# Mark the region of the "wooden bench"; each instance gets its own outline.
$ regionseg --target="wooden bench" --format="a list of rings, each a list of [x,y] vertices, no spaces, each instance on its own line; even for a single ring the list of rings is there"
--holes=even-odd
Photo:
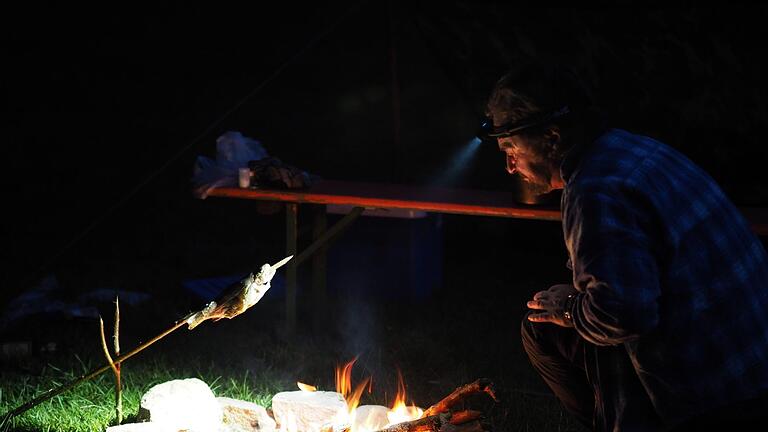
[[[309,257],[313,257],[313,296],[319,310],[323,310],[325,299],[325,246],[367,209],[394,210],[413,210],[454,214],[560,221],[561,217],[559,207],[544,207],[519,204],[513,192],[462,189],[324,180],[305,190],[289,190],[229,188],[218,188],[211,191],[208,196],[227,198],[274,201],[286,203],[286,255],[296,255],[288,264],[286,271],[286,331],[288,335],[294,334],[296,323],[296,295],[297,267]],[[322,206],[314,215],[313,242],[299,254],[297,250],[298,215],[299,204],[312,204]],[[742,207],[742,211],[756,233],[761,236],[768,236],[768,208]],[[325,206],[347,207],[351,210],[331,227],[327,228]],[[316,326],[321,318],[318,314],[314,319]]]

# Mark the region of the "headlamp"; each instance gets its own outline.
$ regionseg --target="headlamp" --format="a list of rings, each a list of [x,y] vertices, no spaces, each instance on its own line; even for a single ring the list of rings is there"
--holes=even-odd
[[[516,122],[512,122],[496,127],[493,126],[493,121],[488,117],[484,118],[480,126],[479,138],[486,140],[490,140],[517,135],[525,130],[536,126],[540,126],[548,123],[569,113],[571,109],[567,106],[563,106],[557,110],[550,112],[532,116]]]

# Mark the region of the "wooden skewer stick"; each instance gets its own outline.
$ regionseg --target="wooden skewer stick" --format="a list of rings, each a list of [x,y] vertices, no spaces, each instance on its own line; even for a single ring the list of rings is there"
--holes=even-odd
[[[116,364],[110,355],[105,336],[103,320],[99,316],[99,325],[102,349],[109,365],[115,376],[115,397],[116,395],[115,404],[116,421],[118,425],[122,422],[121,385],[120,372],[119,364]],[[114,355],[119,356],[119,345]],[[116,317],[119,317],[119,312],[116,312]]]
[[[122,387],[121,374],[121,363],[115,363],[116,377],[116,416],[117,424],[120,425],[123,420]],[[115,317],[113,337],[113,344],[114,352],[116,357],[120,356],[119,330],[120,322],[119,300],[116,296],[115,305]]]

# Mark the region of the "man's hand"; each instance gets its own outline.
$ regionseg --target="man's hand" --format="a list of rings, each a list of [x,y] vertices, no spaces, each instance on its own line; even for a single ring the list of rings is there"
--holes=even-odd
[[[573,285],[565,284],[551,286],[547,291],[539,291],[533,296],[533,300],[527,302],[527,307],[531,309],[543,311],[542,312],[529,314],[528,319],[533,322],[549,322],[564,327],[573,327],[573,323],[565,318],[564,311],[564,307],[569,295],[578,293]]]

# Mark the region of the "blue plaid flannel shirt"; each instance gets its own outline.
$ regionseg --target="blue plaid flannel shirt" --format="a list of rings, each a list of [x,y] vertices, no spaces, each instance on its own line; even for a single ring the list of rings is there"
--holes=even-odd
[[[569,151],[561,168],[566,183],[562,197],[563,229],[577,294],[572,311],[575,329],[585,340],[596,345],[624,345],[648,394],[661,418],[672,422],[713,407],[730,404],[762,394],[768,390],[768,259],[762,243],[713,179],[678,151],[653,139],[612,128],[592,143]]]

